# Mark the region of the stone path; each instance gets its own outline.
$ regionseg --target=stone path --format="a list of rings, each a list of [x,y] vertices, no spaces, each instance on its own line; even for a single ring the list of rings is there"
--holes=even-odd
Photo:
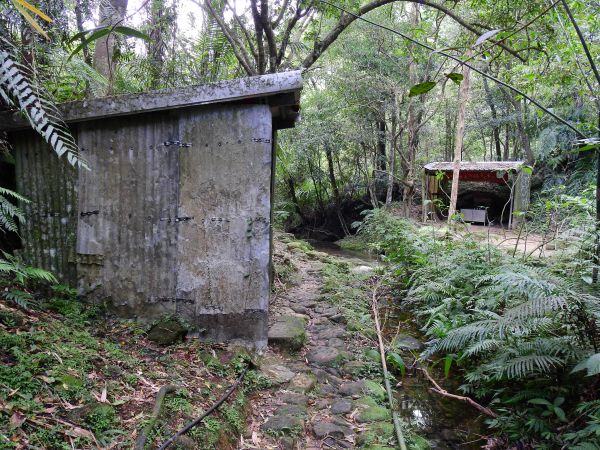
[[[311,257],[296,251],[299,258],[294,260],[298,270],[299,283],[273,299],[271,306],[270,344],[261,365],[261,371],[274,382],[274,387],[253,403],[254,422],[245,439],[247,446],[242,448],[320,449],[324,448],[343,449],[349,448],[392,449],[393,445],[385,446],[385,441],[393,442],[393,428],[390,411],[386,408],[385,391],[378,381],[361,378],[360,374],[365,365],[363,357],[365,346],[371,346],[347,330],[344,315],[321,294],[322,281],[320,272],[322,265],[316,252]]]

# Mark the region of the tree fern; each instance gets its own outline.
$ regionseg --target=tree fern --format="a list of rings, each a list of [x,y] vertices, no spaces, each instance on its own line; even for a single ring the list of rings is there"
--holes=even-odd
[[[81,159],[78,147],[69,130],[62,120],[59,112],[52,102],[48,100],[32,75],[30,70],[18,62],[16,47],[5,37],[4,29],[0,40],[0,97],[8,107],[16,107],[26,118],[32,127],[54,150],[59,157],[65,154],[69,163],[75,166],[85,166],[85,162]]]

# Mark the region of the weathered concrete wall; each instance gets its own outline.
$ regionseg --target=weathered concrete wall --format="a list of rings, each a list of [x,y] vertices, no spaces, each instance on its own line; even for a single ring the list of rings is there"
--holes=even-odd
[[[268,105],[224,105],[205,108],[194,108],[167,113],[155,113],[79,124],[79,143],[92,170],[80,175],[79,207],[82,216],[79,222],[77,251],[80,289],[99,301],[106,301],[118,316],[150,320],[174,313],[195,327],[200,337],[221,341],[239,339],[252,342],[258,347],[266,346],[269,290],[270,208],[272,116]]]
[[[180,149],[180,177],[179,216],[194,218],[180,227],[178,242],[178,269],[177,298],[194,299],[194,320],[199,329],[204,329],[201,335],[220,341],[241,338],[254,341],[260,346],[266,346],[269,290],[271,161],[272,145],[271,109],[265,105],[242,105],[181,114],[180,135],[193,146]]]
[[[79,143],[91,169],[80,173],[79,202],[80,217],[77,240],[79,288],[93,299],[108,303],[115,314],[124,317],[149,319],[176,312],[172,300],[175,296],[176,284],[176,257],[178,225],[165,220],[177,216],[178,194],[178,147],[164,147],[163,142],[177,138],[177,117],[164,112],[79,124]]]
[[[17,191],[32,202],[21,205],[27,220],[19,226],[23,244],[20,254],[28,264],[50,270],[63,282],[71,284],[76,283],[75,250],[75,232],[78,218],[76,184],[77,186],[77,175],[74,169],[68,165],[65,159],[58,159],[43,139],[36,134],[29,131],[11,133],[9,139],[15,151],[15,172],[17,183]]]

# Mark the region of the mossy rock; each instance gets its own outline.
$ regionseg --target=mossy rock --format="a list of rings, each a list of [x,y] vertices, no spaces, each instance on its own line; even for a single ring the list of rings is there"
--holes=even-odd
[[[362,407],[365,408],[378,406],[378,405],[377,401],[373,398],[368,396],[364,396],[354,401],[354,408],[358,408]]]
[[[381,356],[379,351],[371,348],[364,351],[364,354],[365,360],[370,361],[377,362],[381,362]]]
[[[165,346],[174,344],[183,341],[188,331],[189,330],[176,319],[171,318],[162,320],[152,326],[147,334],[147,338],[156,344]]]
[[[299,250],[302,252],[306,253],[312,250],[313,250],[312,246],[306,242],[304,241],[292,241],[287,243],[287,249],[290,251]]]
[[[369,426],[368,429],[360,433],[357,438],[357,444],[361,447],[371,449],[375,449],[388,448],[381,446],[393,442],[395,432],[393,424],[390,422],[376,422]]]
[[[378,404],[372,405],[371,405],[362,410],[356,418],[356,421],[360,423],[388,421],[391,419],[391,413],[389,409],[385,407],[377,405]]]
[[[268,339],[270,343],[289,350],[296,351],[301,349],[306,340],[306,335],[305,330],[306,322],[303,318],[296,316],[280,316],[276,318],[276,322],[270,327],[268,334]]]
[[[368,395],[374,398],[379,402],[384,402],[386,399],[386,392],[382,385],[374,381],[370,380],[365,380],[365,387],[367,391]]]

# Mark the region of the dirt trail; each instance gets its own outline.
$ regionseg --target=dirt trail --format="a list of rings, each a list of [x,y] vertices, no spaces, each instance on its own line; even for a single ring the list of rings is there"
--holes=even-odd
[[[262,397],[253,399],[253,421],[242,448],[281,449],[338,449],[367,447],[376,443],[379,450],[391,448],[385,445],[390,437],[391,415],[383,405],[384,393],[380,383],[357,377],[365,363],[361,361],[362,352],[367,344],[347,329],[344,316],[321,295],[322,281],[321,272],[323,263],[296,250],[294,260],[300,282],[273,298],[271,305],[270,344],[260,369],[276,384],[268,393],[263,392]],[[358,273],[368,271],[368,266],[350,269]]]

